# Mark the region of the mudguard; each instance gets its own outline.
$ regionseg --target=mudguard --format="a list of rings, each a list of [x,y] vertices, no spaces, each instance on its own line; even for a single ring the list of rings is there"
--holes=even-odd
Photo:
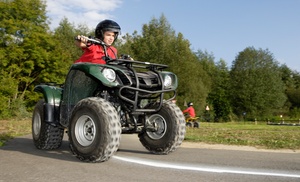
[[[109,82],[103,75],[101,71],[102,69],[106,68],[110,68],[116,71],[119,70],[118,68],[103,64],[99,64],[85,63],[76,63],[78,64],[74,64],[71,66],[71,70],[79,70],[85,73],[86,74],[91,76],[95,78],[100,81],[104,86],[111,87],[115,87],[119,84],[116,82]]]
[[[59,117],[59,107],[62,95],[63,88],[47,85],[37,85],[34,89],[34,91],[42,93],[45,101],[44,110],[44,121],[55,125],[59,123],[58,119]]]

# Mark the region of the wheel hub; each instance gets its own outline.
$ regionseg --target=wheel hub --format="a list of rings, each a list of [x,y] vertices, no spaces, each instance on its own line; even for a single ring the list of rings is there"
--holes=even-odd
[[[35,136],[38,136],[40,134],[41,126],[41,118],[40,114],[36,113],[35,113],[33,121],[34,121],[33,124],[33,132]]]
[[[157,140],[162,138],[165,134],[167,129],[167,125],[165,120],[162,116],[158,114],[153,114],[155,115],[151,115],[148,120],[149,124],[150,125],[146,128],[148,136],[152,139]]]
[[[86,115],[82,115],[77,121],[75,127],[75,135],[78,142],[80,144],[83,146],[87,146],[91,144],[94,140],[96,135],[95,123],[93,119],[90,117]]]
[[[88,141],[89,139],[89,141],[93,139],[94,135],[94,127],[93,123],[89,120],[87,120],[84,127],[85,128],[84,133],[85,136]]]

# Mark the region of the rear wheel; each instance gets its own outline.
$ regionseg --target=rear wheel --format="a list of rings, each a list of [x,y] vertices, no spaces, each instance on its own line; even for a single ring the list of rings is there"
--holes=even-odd
[[[195,128],[199,128],[200,126],[200,122],[198,122],[197,120],[193,122],[195,123],[193,124]]]
[[[190,122],[186,122],[186,127],[188,127],[192,128],[193,127],[193,123],[189,121]]]
[[[165,102],[162,107],[160,111],[149,116],[148,117],[148,124],[152,125],[154,129],[148,130],[143,130],[139,135],[139,139],[143,146],[151,152],[157,154],[167,154],[175,150],[179,147],[184,139],[185,131],[186,133],[185,123],[185,119],[183,114],[179,107],[173,103],[169,102]]]
[[[60,147],[61,146],[64,132],[64,129],[57,126],[53,126],[48,123],[47,124],[44,120],[44,100],[40,100],[36,105],[33,113],[32,122],[32,135],[35,147],[39,149],[56,149]]]
[[[100,98],[94,97],[81,100],[75,107],[72,113],[68,131],[70,143],[70,147],[72,151],[76,156],[80,160],[88,162],[103,162],[108,160],[118,149],[120,143],[121,129],[119,118],[115,109],[109,102]]]

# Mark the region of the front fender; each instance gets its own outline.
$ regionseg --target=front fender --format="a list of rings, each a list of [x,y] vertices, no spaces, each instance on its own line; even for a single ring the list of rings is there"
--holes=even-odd
[[[34,91],[42,93],[45,101],[44,110],[44,120],[47,122],[51,123],[56,124],[55,122],[57,122],[59,117],[59,107],[62,96],[62,93],[63,89],[58,87],[46,85],[37,85],[34,89]]]
[[[105,86],[110,87],[114,87],[118,86],[118,83],[116,82],[109,82],[103,75],[102,70],[105,68],[110,68],[116,71],[117,70],[121,70],[119,69],[105,64],[101,64],[85,63],[76,63],[71,66],[71,70],[74,69],[82,71],[86,74],[90,75],[100,81]]]

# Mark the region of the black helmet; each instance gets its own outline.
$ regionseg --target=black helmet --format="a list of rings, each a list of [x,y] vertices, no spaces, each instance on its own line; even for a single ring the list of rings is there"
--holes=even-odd
[[[188,107],[193,106],[193,104],[194,103],[190,102],[188,103]]]
[[[121,29],[119,25],[114,21],[110,20],[104,20],[102,21],[96,26],[95,33],[95,37],[101,40],[103,40],[104,36],[103,38],[103,33],[106,31],[111,31],[115,33],[115,41],[120,33]]]

